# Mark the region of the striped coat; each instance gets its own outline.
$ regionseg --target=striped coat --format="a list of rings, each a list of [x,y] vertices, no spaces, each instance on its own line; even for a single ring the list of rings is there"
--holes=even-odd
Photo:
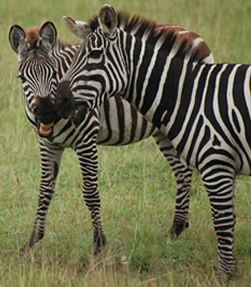
[[[58,85],[56,100],[56,110],[59,115],[61,111],[68,110],[63,116],[75,111],[74,117],[83,116],[83,111],[92,110],[112,96],[119,94],[133,105],[142,114],[167,136],[185,164],[199,172],[201,176],[209,196],[215,229],[218,241],[219,261],[219,270],[222,277],[230,279],[236,269],[236,262],[234,248],[234,229],[235,223],[234,200],[234,193],[235,179],[238,174],[251,176],[251,66],[238,64],[205,64],[192,61],[194,56],[187,47],[186,42],[172,34],[156,33],[156,24],[136,16],[130,18],[127,14],[121,13],[117,14],[113,7],[105,5],[100,11],[98,16],[85,25],[86,38],[68,70]]]
[[[64,148],[71,147],[76,151],[79,159],[83,180],[83,196],[92,216],[96,246],[95,254],[99,252],[101,247],[105,242],[100,215],[100,201],[97,189],[97,171],[98,165],[96,144],[109,145],[123,145],[137,142],[150,136],[154,137],[160,149],[171,165],[177,180],[177,195],[175,217],[170,231],[173,236],[178,234],[188,226],[188,218],[189,196],[192,171],[185,167],[180,161],[168,138],[150,123],[143,118],[141,114],[126,101],[117,96],[111,99],[89,114],[76,125],[71,117],[65,119],[58,116],[55,112],[53,101],[55,97],[56,85],[65,73],[78,49],[79,45],[66,44],[56,39],[56,30],[52,22],[47,22],[40,29],[32,28],[25,33],[21,27],[14,25],[10,31],[10,42],[13,49],[18,55],[19,59],[18,72],[23,84],[26,114],[29,121],[39,135],[41,163],[40,198],[31,237],[21,250],[21,254],[29,249],[44,236],[44,232],[47,212],[55,189],[57,176]],[[204,41],[196,34],[180,26],[166,25],[158,25],[155,33],[172,33],[185,40],[196,61],[212,62],[213,58],[211,53]],[[75,29],[75,34],[81,32],[73,19],[69,19],[68,26]],[[23,50],[19,49],[23,40],[27,46]],[[20,43],[15,42],[19,36]],[[54,34],[54,39],[49,38]]]

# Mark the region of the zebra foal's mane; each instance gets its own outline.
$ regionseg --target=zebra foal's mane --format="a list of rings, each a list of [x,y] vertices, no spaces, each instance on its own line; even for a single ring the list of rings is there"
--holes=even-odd
[[[33,49],[37,47],[37,44],[39,40],[40,36],[39,34],[40,28],[36,27],[31,27],[27,29],[26,32],[27,41],[29,45],[30,49]]]
[[[29,46],[29,51],[36,51],[47,52],[41,47],[40,42],[40,28],[38,27],[29,27],[26,31],[26,36],[27,42]],[[68,44],[62,41],[58,38],[57,39],[55,47],[57,46],[58,47],[61,49],[63,49],[72,44]]]
[[[133,35],[135,37],[140,39],[144,36],[145,41],[151,45],[155,45],[157,41],[161,39],[162,45],[166,47],[171,49],[176,42],[179,41],[179,46],[177,56],[184,59],[187,55],[187,51],[191,52],[190,56],[191,56],[190,60],[200,62],[201,60],[200,56],[198,56],[198,51],[193,49],[193,41],[191,41],[191,35],[188,37],[180,37],[179,33],[181,29],[181,26],[177,26],[177,28],[167,29],[163,28],[153,20],[137,15],[130,16],[127,12],[123,11],[117,11],[117,28],[118,28],[128,33]],[[95,16],[89,20],[88,25],[93,33],[99,26],[100,26],[98,16]],[[194,38],[198,37],[197,33],[192,33]]]

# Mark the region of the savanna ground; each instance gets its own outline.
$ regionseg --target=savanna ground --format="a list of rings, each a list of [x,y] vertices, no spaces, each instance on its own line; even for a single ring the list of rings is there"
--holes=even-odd
[[[25,117],[21,86],[16,76],[17,60],[8,43],[8,30],[13,23],[25,27],[42,24],[45,20],[51,20],[56,24],[60,37],[64,40],[73,42],[77,41],[65,28],[60,17],[68,15],[76,19],[86,20],[96,14],[105,2],[96,0],[89,1],[77,0],[67,1],[35,0],[31,1],[19,0],[0,0],[0,41],[1,45],[0,62],[0,209],[0,286],[144,286],[220,286],[214,277],[217,264],[216,238],[213,228],[208,198],[199,177],[194,175],[191,193],[190,226],[177,240],[171,240],[166,235],[173,219],[176,185],[171,170],[151,139],[132,146],[111,148],[99,147],[99,188],[102,201],[102,217],[108,243],[103,256],[97,260],[93,258],[92,229],[89,212],[84,205],[81,193],[81,179],[76,156],[71,150],[66,150],[59,176],[57,191],[50,209],[45,239],[31,253],[21,259],[18,253],[19,249],[29,237],[37,204],[40,170],[37,137]],[[157,20],[162,23],[167,22],[181,24],[201,34],[212,50],[217,62],[230,62],[251,63],[251,2],[247,0],[212,0],[208,1],[196,0],[145,1],[141,0],[130,0],[118,1],[112,0],[108,2],[118,9],[125,9]],[[228,286],[251,286],[251,178],[239,177],[236,186],[236,207],[237,221],[235,233],[236,249],[239,271]]]

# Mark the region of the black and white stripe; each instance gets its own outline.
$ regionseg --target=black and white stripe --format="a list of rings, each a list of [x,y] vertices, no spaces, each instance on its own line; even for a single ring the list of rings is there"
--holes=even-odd
[[[59,79],[64,75],[71,63],[73,58],[80,46],[67,44],[58,41],[48,49],[48,45],[43,45],[44,39],[42,30],[55,29],[50,22],[44,24],[40,30],[29,30],[24,34],[29,46],[21,52],[17,50],[19,57],[19,65],[18,72],[23,84],[26,114],[30,122],[40,136],[41,174],[39,202],[33,230],[30,239],[21,250],[22,253],[29,249],[44,236],[47,212],[55,190],[56,180],[64,148],[71,147],[78,154],[83,180],[83,194],[86,204],[90,210],[93,222],[94,234],[94,239],[96,243],[96,254],[105,242],[100,216],[100,201],[98,193],[97,172],[98,165],[96,144],[109,145],[125,145],[138,142],[150,136],[154,137],[161,151],[172,167],[177,183],[177,190],[176,209],[173,224],[170,232],[172,236],[180,234],[188,225],[188,213],[191,178],[192,172],[181,163],[168,138],[150,123],[143,118],[141,114],[126,101],[118,96],[105,101],[100,107],[87,115],[79,125],[74,125],[72,117],[65,119],[58,117],[49,103],[43,101],[48,98],[53,102],[55,98],[56,85]],[[213,62],[213,58],[207,46],[198,35],[180,26],[160,25],[155,30],[159,32],[172,33],[181,38],[185,37],[190,41],[189,48],[198,54],[196,61]],[[46,128],[49,123],[51,133],[45,136],[42,126]],[[37,113],[42,104],[45,106],[41,113]],[[33,38],[33,42],[28,40]],[[18,31],[22,30],[20,26]]]
[[[234,202],[234,183],[237,174],[251,176],[251,66],[234,64],[205,64],[193,62],[194,54],[188,51],[186,42],[172,34],[154,33],[155,24],[138,17],[130,18],[122,13],[117,14],[111,6],[105,5],[100,11],[99,16],[91,20],[85,27],[89,33],[67,72],[58,86],[57,101],[62,105],[56,107],[60,110],[63,106],[62,101],[67,97],[75,101],[77,105],[83,104],[91,110],[108,98],[118,94],[122,95],[126,99],[141,113],[167,136],[186,165],[200,173],[209,196],[215,229],[218,241],[219,259],[219,269],[224,277],[230,278],[236,269],[236,262],[234,250],[234,227],[235,223]],[[68,90],[61,94],[60,89],[67,82]]]

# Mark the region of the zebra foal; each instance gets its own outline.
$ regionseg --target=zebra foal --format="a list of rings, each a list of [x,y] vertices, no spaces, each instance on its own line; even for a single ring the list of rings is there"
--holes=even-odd
[[[99,253],[101,245],[106,244],[100,217],[100,201],[97,186],[97,171],[98,165],[96,144],[109,145],[123,145],[137,142],[153,135],[163,154],[169,162],[174,172],[177,183],[177,192],[176,209],[172,227],[170,231],[172,236],[180,234],[188,225],[188,218],[189,196],[192,171],[185,167],[180,161],[168,138],[150,123],[127,102],[120,97],[111,98],[76,124],[71,117],[64,119],[57,115],[54,105],[57,84],[67,70],[80,46],[79,44],[66,44],[57,39],[57,32],[53,22],[46,22],[40,28],[29,28],[26,33],[21,26],[14,25],[10,30],[9,38],[11,46],[18,55],[18,75],[22,82],[24,95],[26,116],[39,136],[39,140],[41,163],[41,172],[39,202],[32,232],[29,240],[21,249],[21,254],[33,247],[44,235],[47,214],[52,197],[55,191],[56,182],[62,156],[64,149],[70,147],[77,153],[82,173],[83,183],[83,194],[85,202],[90,210],[93,223],[95,247],[95,254]],[[187,41],[187,46],[196,56],[196,61],[213,62],[213,56],[204,41],[196,34],[182,27],[164,24],[156,26],[156,32],[172,33],[178,37]],[[66,25],[78,36],[83,36],[85,24],[75,21],[69,17],[65,17]]]
[[[62,109],[68,108],[68,114],[74,111],[77,118],[81,112],[78,107],[83,107],[87,110],[92,110],[109,98],[118,94],[128,101],[142,114],[167,136],[185,164],[200,174],[209,197],[212,212],[214,227],[217,235],[219,256],[219,270],[222,278],[230,279],[236,270],[236,261],[234,249],[234,229],[235,223],[234,200],[234,185],[237,174],[251,176],[251,66],[238,64],[211,64],[195,63],[191,61],[191,54],[183,41],[173,35],[155,32],[156,24],[137,16],[131,17],[124,13],[117,13],[112,6],[105,5],[100,11],[98,16],[93,18],[86,26],[83,43],[58,86],[56,98],[56,109],[59,114]],[[72,100],[76,109],[66,101]]]

